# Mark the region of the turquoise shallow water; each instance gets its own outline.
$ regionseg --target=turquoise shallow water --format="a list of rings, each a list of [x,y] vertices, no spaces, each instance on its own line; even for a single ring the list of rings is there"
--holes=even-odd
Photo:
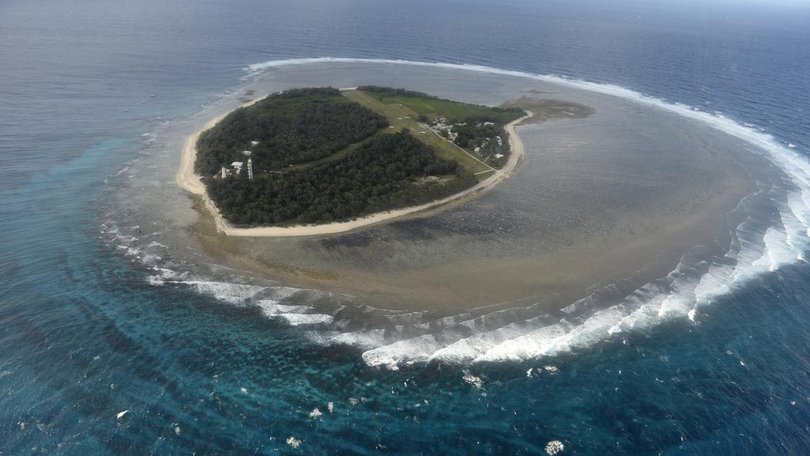
[[[165,121],[180,122],[240,83],[249,65],[275,59],[325,56],[391,58],[474,64],[539,73],[554,73],[621,85],[661,98],[713,110],[774,135],[774,141],[799,154],[807,153],[807,87],[802,77],[808,66],[807,10],[797,7],[740,6],[728,10],[720,3],[698,8],[621,4],[608,10],[587,3],[536,5],[524,1],[495,6],[476,2],[433,5],[433,17],[412,17],[419,8],[393,8],[371,3],[245,2],[225,8],[210,2],[171,6],[143,0],[113,9],[92,0],[72,4],[9,2],[0,5],[0,90],[0,190],[0,454],[222,453],[265,454],[296,451],[286,441],[293,436],[305,453],[542,453],[548,441],[561,440],[567,454],[803,454],[809,445],[808,323],[807,263],[794,260],[710,301],[693,323],[687,317],[606,338],[600,343],[552,357],[474,365],[420,364],[393,371],[367,366],[357,347],[317,345],[306,331],[265,317],[260,308],[235,306],[189,286],[152,286],[144,268],[108,241],[102,225],[116,183],[126,176],[127,162],[142,156]],[[402,17],[411,18],[407,29],[398,26]],[[323,417],[309,417],[315,407]]]

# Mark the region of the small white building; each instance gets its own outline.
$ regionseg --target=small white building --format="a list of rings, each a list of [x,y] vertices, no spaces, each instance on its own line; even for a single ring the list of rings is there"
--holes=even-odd
[[[233,162],[231,165],[237,175],[241,174],[241,171],[243,166],[243,162]]]
[[[256,146],[260,143],[258,140],[253,140],[252,142],[251,140],[251,145],[255,147]]]
[[[244,156],[251,156],[252,152],[253,151],[246,150],[242,151],[242,153]]]

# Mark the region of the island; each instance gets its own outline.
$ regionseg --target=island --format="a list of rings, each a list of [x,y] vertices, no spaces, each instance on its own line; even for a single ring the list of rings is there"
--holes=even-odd
[[[179,245],[172,257],[226,283],[242,271],[256,283],[266,279],[274,288],[246,300],[241,280],[234,288],[234,302],[286,304],[286,293],[295,293],[289,301],[313,306],[306,314],[329,316],[333,323],[312,323],[344,332],[368,327],[397,339],[398,322],[376,324],[377,312],[393,311],[394,318],[429,325],[427,316],[459,316],[486,336],[501,325],[545,315],[564,316],[570,322],[587,312],[628,299],[631,313],[640,301],[653,304],[616,327],[621,330],[638,316],[655,318],[676,311],[682,301],[669,299],[660,279],[696,280],[729,252],[735,254],[737,230],[760,189],[770,187],[768,166],[740,139],[645,99],[629,99],[552,82],[416,67],[410,73],[396,65],[353,65],[276,69],[264,81],[245,84],[256,92],[236,92],[209,106],[202,115],[175,127],[183,149],[182,189],[167,191],[151,172],[133,189],[160,184],[161,196],[149,199],[146,214],[131,225],[165,227],[166,233],[155,240],[165,245]],[[429,145],[432,166],[448,166],[444,171],[426,171],[418,166],[403,183],[414,186],[446,177],[448,185],[473,174],[472,186],[406,206],[383,209],[384,194],[362,194],[379,205],[354,218],[336,213],[313,222],[285,219],[265,225],[237,224],[209,198],[207,185],[229,181],[250,184],[250,172],[283,177],[324,164],[334,165],[382,137],[400,135],[401,149],[419,155]],[[273,146],[272,139],[250,131],[205,170],[194,172],[199,139],[230,115],[247,111],[267,99],[279,104],[281,87],[323,87],[336,86],[319,94],[324,111],[341,109],[336,125],[350,125],[307,145],[316,155],[268,164],[261,148]],[[496,113],[499,119],[469,122],[457,112],[463,110]],[[765,267],[769,260],[756,245],[748,258]],[[446,100],[402,90],[362,87],[373,82],[377,86],[404,87]],[[470,347],[452,347],[476,357],[479,340],[472,340]],[[467,329],[442,335],[442,346]],[[290,105],[300,92],[286,90]],[[169,164],[161,161],[156,168],[169,173]],[[516,315],[520,320],[500,319],[504,315]],[[446,155],[452,151],[470,161]],[[192,188],[191,198],[179,190]]]
[[[436,207],[487,190],[512,175],[523,152],[513,126],[533,115],[516,106],[490,107],[443,99],[414,91],[374,86],[345,89],[323,87],[286,90],[247,104],[214,121],[187,142],[178,180],[184,188],[203,197],[224,234],[268,236],[323,234],[340,232]]]

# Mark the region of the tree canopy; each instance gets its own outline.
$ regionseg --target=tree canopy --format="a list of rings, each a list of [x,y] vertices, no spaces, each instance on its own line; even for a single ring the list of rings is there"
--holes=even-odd
[[[375,136],[342,159],[319,164],[300,170],[267,174],[252,181],[242,175],[224,179],[206,179],[211,197],[227,219],[236,225],[243,226],[311,223],[323,223],[348,219],[405,206],[420,204],[451,195],[475,184],[475,177],[453,162],[439,158],[431,148],[412,136],[407,130],[399,133]]]
[[[312,224],[347,220],[382,211],[422,204],[457,193],[476,184],[480,178],[466,160],[457,159],[458,151],[436,137],[422,125],[412,123],[420,129],[419,135],[411,135],[411,115],[461,119],[474,123],[459,123],[453,126],[464,147],[488,150],[491,156],[509,146],[494,145],[504,123],[520,115],[520,110],[493,108],[440,99],[416,92],[378,87],[364,87],[374,98],[356,98],[333,88],[294,89],[271,95],[251,105],[237,109],[198,138],[195,170],[201,176],[211,198],[228,221],[238,226]],[[404,114],[375,98],[408,104],[415,114]],[[232,163],[245,161],[252,159],[253,178]],[[443,146],[453,152],[449,156]]]
[[[195,169],[198,174],[207,177],[218,173],[223,166],[228,167],[232,162],[246,160],[243,151],[250,151],[256,174],[325,157],[368,137],[388,125],[387,119],[373,111],[343,97],[338,89],[330,88],[310,88],[306,89],[295,89],[272,95],[250,106],[239,108],[228,115],[214,127],[202,133],[197,143],[197,158]]]

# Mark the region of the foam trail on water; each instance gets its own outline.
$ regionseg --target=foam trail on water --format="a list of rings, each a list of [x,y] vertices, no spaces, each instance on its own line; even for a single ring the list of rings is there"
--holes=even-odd
[[[324,314],[303,314],[293,313],[291,314],[278,314],[277,317],[283,319],[288,325],[293,326],[324,325],[332,323],[334,317]]]
[[[705,112],[684,104],[672,103],[620,86],[474,65],[422,62],[402,60],[323,57],[269,61],[248,66],[249,77],[271,68],[322,63],[386,64],[450,69],[531,79],[620,98],[688,118],[746,142],[750,151],[769,160],[785,176],[771,188],[760,190],[760,194],[776,211],[776,224],[752,214],[734,230],[731,248],[725,256],[698,270],[684,262],[662,282],[649,284],[611,306],[585,314],[579,311],[587,306],[585,301],[575,303],[562,311],[567,315],[550,323],[545,315],[501,325],[479,326],[483,318],[444,318],[433,327],[422,323],[404,324],[394,330],[373,328],[347,333],[339,332],[317,336],[325,343],[348,344],[364,348],[363,360],[370,365],[394,367],[403,363],[436,361],[447,362],[490,362],[530,359],[555,355],[590,346],[628,331],[651,328],[671,319],[698,320],[701,306],[707,305],[757,276],[803,260],[810,240],[810,163],[792,147],[750,124],[741,124],[718,113]]]
[[[279,304],[278,301],[271,299],[262,299],[255,302],[261,309],[264,315],[272,319],[281,320],[292,326],[329,324],[334,320],[334,316],[318,313],[314,307],[306,305],[291,305]]]
[[[305,306],[287,305],[279,304],[277,300],[263,299],[257,301],[257,305],[261,308],[263,313],[268,316],[271,316],[287,314],[303,314],[312,312],[315,309],[311,306]]]
[[[198,293],[208,295],[225,302],[233,304],[243,304],[260,292],[266,289],[266,287],[252,285],[223,282],[195,280],[190,280],[186,281],[181,281],[176,283],[188,285],[194,288]]]

